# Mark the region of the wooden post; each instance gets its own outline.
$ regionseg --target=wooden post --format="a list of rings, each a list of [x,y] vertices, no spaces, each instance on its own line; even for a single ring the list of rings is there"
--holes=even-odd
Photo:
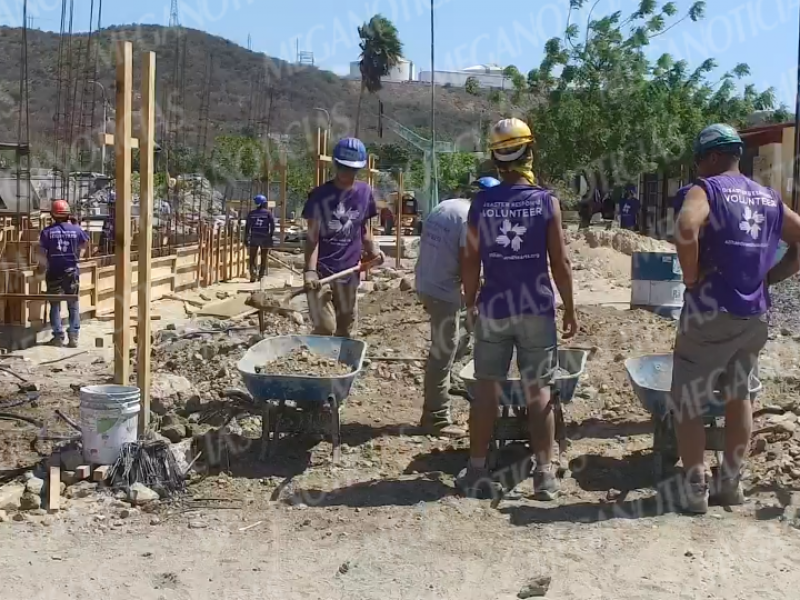
[[[395,224],[396,234],[396,267],[399,271],[401,267],[402,247],[402,218],[403,196],[403,173],[402,171],[398,173],[397,183],[398,181],[398,189]]]
[[[376,167],[377,159],[377,155],[370,155],[368,161],[367,181],[370,188],[374,189],[375,185],[375,177],[379,172]],[[367,226],[370,228],[370,234],[374,235],[374,226],[377,218],[379,224],[379,217],[372,218]],[[372,279],[372,275],[371,270],[367,270],[364,276],[365,280],[370,282]],[[375,242],[379,250],[379,244]]]
[[[154,200],[153,177],[154,173],[155,127],[155,94],[156,58],[153,52],[143,53],[141,105],[140,174],[140,183],[138,267],[137,383],[140,390],[142,406],[139,415],[139,436],[144,435],[148,429],[150,412],[151,358],[151,286],[152,220]]]
[[[130,248],[131,244],[131,135],[132,89],[132,43],[121,41],[116,44],[116,124],[114,140],[116,171],[115,258],[115,296],[114,325],[115,351],[114,364],[115,382],[119,385],[129,385],[131,340],[130,329],[131,272]]]
[[[287,182],[288,176],[288,171],[287,158],[285,153],[281,151],[279,167],[279,179],[280,183],[279,200],[281,204],[280,230],[279,235],[279,247],[283,247],[285,239],[285,227],[287,216],[287,207],[288,197],[287,190],[288,186]]]

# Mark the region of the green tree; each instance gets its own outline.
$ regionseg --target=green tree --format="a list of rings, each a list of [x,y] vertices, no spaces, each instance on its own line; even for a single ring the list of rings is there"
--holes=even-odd
[[[694,69],[666,54],[653,61],[646,56],[649,42],[684,21],[698,21],[704,17],[705,2],[694,2],[685,14],[679,16],[676,3],[641,0],[636,10],[626,16],[619,10],[603,17],[592,14],[597,1],[571,0],[567,27],[563,36],[546,41],[544,57],[539,66],[523,77],[515,67],[508,67],[504,74],[511,80],[515,91],[512,100],[526,110],[536,137],[536,170],[543,179],[569,181],[575,173],[584,172],[592,179],[597,175],[603,176],[610,186],[635,179],[639,174],[656,168],[675,169],[690,158],[691,140],[704,125],[719,121],[741,126],[754,111],[772,108],[775,102],[773,89],[758,91],[753,85],[746,85],[740,93],[736,82],[749,75],[749,68],[742,63],[715,81],[711,77],[717,66],[715,60],[707,60]],[[574,13],[586,5],[591,7],[586,23],[581,27],[572,21]]]
[[[462,152],[439,154],[437,158],[438,162],[438,183],[440,194],[447,196],[458,192],[469,185],[477,169],[476,159],[472,153]]]
[[[480,83],[478,79],[473,76],[469,76],[465,82],[465,89],[467,93],[474,96],[478,96],[480,93]]]
[[[355,136],[359,137],[361,109],[365,91],[376,95],[382,88],[382,78],[388,75],[392,68],[396,66],[402,57],[403,45],[399,38],[397,29],[390,20],[378,13],[357,30],[360,38],[361,59],[360,57],[361,87],[356,115]]]

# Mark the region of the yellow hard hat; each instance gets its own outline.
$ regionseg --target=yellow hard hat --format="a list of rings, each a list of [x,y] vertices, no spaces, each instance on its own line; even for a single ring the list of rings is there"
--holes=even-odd
[[[494,125],[489,135],[489,151],[513,148],[527,145],[533,142],[533,135],[529,126],[522,120],[515,118],[502,119]]]

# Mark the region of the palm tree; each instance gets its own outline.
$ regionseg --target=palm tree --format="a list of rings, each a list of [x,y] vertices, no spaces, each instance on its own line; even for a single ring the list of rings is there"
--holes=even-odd
[[[365,90],[372,94],[379,92],[382,88],[382,78],[388,75],[392,68],[396,66],[402,57],[403,45],[399,39],[397,29],[390,20],[378,13],[362,26],[358,28],[361,52],[360,64],[361,78],[361,88],[356,115],[355,136],[359,135],[361,108]]]

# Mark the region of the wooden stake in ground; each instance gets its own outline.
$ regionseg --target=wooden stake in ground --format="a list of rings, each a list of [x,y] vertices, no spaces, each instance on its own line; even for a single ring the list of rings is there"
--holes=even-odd
[[[115,382],[120,385],[128,385],[130,373],[130,345],[131,258],[130,254],[131,240],[131,145],[132,79],[132,43],[121,41],[116,44],[116,123],[114,141],[116,171],[115,236],[115,345],[114,366]],[[149,319],[142,320],[149,323]]]
[[[139,434],[143,436],[149,426],[150,404],[151,359],[151,265],[152,243],[152,220],[154,200],[153,178],[154,168],[155,92],[156,61],[154,52],[145,52],[143,56],[141,105],[140,168],[140,187],[138,257],[138,307],[137,384],[140,389],[142,406],[139,412]]]
[[[397,178],[398,185],[396,213],[396,221],[395,225],[396,229],[396,267],[399,271],[401,267],[402,245],[402,227],[403,189],[403,173],[399,171]]]

